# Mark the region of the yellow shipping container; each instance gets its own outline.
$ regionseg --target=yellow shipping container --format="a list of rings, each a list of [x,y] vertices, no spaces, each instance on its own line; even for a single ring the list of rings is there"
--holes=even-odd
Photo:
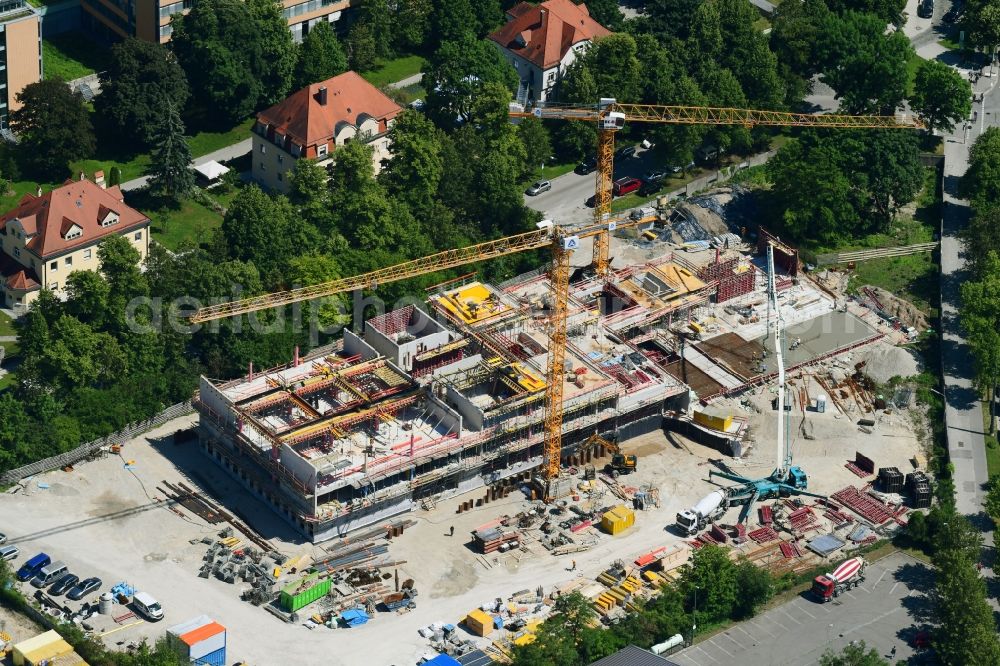
[[[86,666],[86,662],[75,653],[71,645],[64,640],[56,631],[51,630],[32,638],[21,642],[13,646],[13,663],[17,666],[35,666],[45,663],[57,663],[61,666]]]
[[[480,609],[476,609],[469,613],[464,620],[466,627],[473,633],[479,636],[486,636],[493,632],[494,627],[493,618],[487,613]]]
[[[616,535],[624,531],[633,525],[635,521],[635,515],[633,510],[623,505],[619,505],[608,511],[603,514],[601,524],[602,528],[611,535]]]
[[[716,430],[725,432],[731,427],[733,418],[732,414],[726,414],[718,410],[711,410],[699,411],[695,410],[693,415],[694,421],[706,427]]]

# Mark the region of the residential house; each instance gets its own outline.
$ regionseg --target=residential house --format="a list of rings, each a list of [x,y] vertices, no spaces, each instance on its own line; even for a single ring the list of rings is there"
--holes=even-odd
[[[169,41],[171,33],[170,20],[173,15],[184,13],[193,6],[194,0],[80,0],[85,23],[91,30],[107,38],[118,39],[131,36],[148,41],[164,43]],[[320,21],[337,22],[345,10],[358,0],[282,0],[283,12],[295,41],[300,42],[311,26]]]
[[[537,5],[522,1],[507,11],[507,23],[489,36],[518,73],[521,83],[517,100],[523,104],[546,101],[552,94],[561,77],[576,58],[593,40],[611,33],[594,20],[584,4],[577,5],[570,0],[548,0]]]
[[[26,194],[15,208],[0,216],[0,285],[2,289],[4,306],[22,314],[43,288],[51,290],[61,297],[65,295],[66,279],[75,270],[99,270],[97,251],[99,243],[114,234],[128,238],[144,260],[148,253],[150,220],[143,214],[125,204],[123,195],[118,186],[105,188],[102,171],[97,173],[94,181],[86,179],[71,180],[47,193]]]
[[[27,85],[40,80],[42,71],[41,38],[41,14],[25,0],[2,0],[0,4],[0,130],[8,128],[8,114],[21,106],[15,98]]]
[[[281,102],[258,114],[252,133],[252,178],[266,189],[282,192],[289,192],[288,176],[298,158],[314,159],[324,166],[330,164],[337,147],[353,140],[361,140],[374,148],[373,162],[377,174],[381,168],[381,161],[391,155],[387,132],[402,108],[355,72],[350,71],[296,91]]]

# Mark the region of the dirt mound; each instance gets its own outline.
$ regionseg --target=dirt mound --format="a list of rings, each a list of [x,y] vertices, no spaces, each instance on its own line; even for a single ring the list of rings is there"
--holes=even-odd
[[[894,346],[885,342],[880,342],[861,349],[854,355],[853,362],[866,362],[863,372],[873,380],[879,383],[885,383],[895,376],[907,377],[918,374],[921,368],[919,360],[913,352],[905,348]]]
[[[863,295],[866,289],[871,291],[879,301],[886,312],[896,317],[906,326],[911,326],[920,331],[926,330],[928,326],[925,314],[917,307],[905,300],[900,298],[881,288],[867,285],[859,290]]]

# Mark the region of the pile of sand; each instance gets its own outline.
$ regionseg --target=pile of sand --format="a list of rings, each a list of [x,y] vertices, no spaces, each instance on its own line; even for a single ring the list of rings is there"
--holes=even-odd
[[[918,331],[925,331],[928,327],[925,314],[917,307],[905,300],[900,298],[881,288],[867,285],[858,291],[862,291],[866,288],[871,290],[876,296],[888,313],[896,317],[906,326],[912,326]]]
[[[909,349],[892,345],[886,342],[878,342],[861,349],[852,355],[852,363],[865,362],[864,373],[877,383],[885,383],[895,376],[907,377],[918,374],[922,368],[918,356]]]

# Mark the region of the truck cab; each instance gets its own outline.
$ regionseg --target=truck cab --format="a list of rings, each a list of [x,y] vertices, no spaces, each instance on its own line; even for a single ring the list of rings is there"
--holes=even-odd
[[[697,515],[693,511],[687,510],[677,513],[676,524],[689,535],[696,533],[698,529],[699,520]]]
[[[788,484],[799,490],[806,490],[808,485],[807,475],[803,469],[797,466],[793,466],[789,470],[787,481]]]
[[[835,582],[825,575],[818,575],[814,580],[812,588],[812,593],[819,601],[824,602],[831,601],[835,595]]]

